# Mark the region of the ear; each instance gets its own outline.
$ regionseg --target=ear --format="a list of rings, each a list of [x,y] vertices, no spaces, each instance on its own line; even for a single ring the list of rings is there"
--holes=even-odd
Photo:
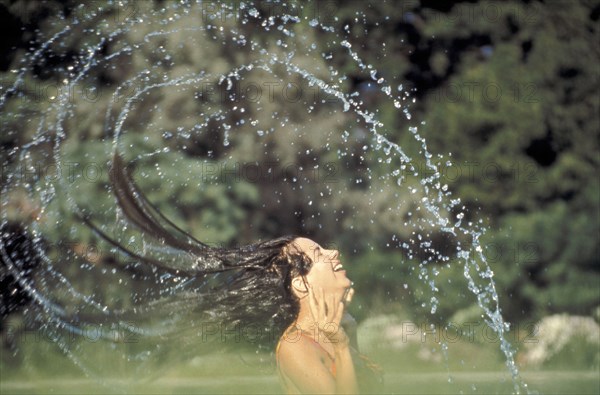
[[[306,294],[308,293],[307,285],[305,284],[305,280],[300,276],[295,276],[297,277],[293,278],[291,283],[292,287],[292,288],[298,297],[302,297]]]

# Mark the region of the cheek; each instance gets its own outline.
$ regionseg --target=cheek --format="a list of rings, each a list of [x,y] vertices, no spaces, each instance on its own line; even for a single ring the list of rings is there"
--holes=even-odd
[[[313,268],[306,277],[309,283],[314,286],[322,286],[326,285],[330,282],[333,277],[333,272],[328,272],[319,268]]]

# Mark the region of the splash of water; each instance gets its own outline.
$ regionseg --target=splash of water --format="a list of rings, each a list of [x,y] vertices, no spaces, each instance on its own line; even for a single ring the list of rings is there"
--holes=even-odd
[[[419,146],[421,157],[413,158],[386,136],[386,126],[368,106],[364,92],[347,92],[348,78],[337,70],[335,57],[344,55],[366,82],[410,122],[411,94],[380,75],[375,66],[363,62],[346,29],[341,34],[331,25],[337,18],[328,21],[293,4],[240,2],[235,4],[168,2],[155,7],[150,3],[108,2],[105,8],[80,6],[72,12],[71,23],[64,25],[58,19],[47,37],[41,31],[30,51],[13,71],[13,79],[0,98],[0,107],[11,122],[4,130],[20,143],[3,155],[3,166],[9,170],[2,186],[2,222],[8,222],[16,199],[23,195],[36,207],[28,224],[42,261],[35,281],[27,277],[2,247],[2,255],[18,284],[35,302],[29,313],[78,366],[90,370],[60,333],[65,330],[83,336],[86,330],[69,320],[64,305],[83,316],[86,311],[108,315],[113,311],[202,286],[178,275],[153,277],[151,273],[139,277],[157,284],[153,289],[135,290],[131,302],[110,303],[110,290],[81,291],[76,279],[78,270],[97,272],[122,287],[140,286],[123,274],[93,264],[85,251],[71,267],[56,260],[65,254],[64,243],[55,236],[68,233],[72,241],[89,242],[92,234],[79,234],[70,213],[81,211],[103,218],[102,227],[147,254],[161,256],[142,235],[129,228],[114,205],[102,171],[116,150],[130,155],[130,162],[141,165],[154,162],[154,173],[142,171],[138,176],[152,184],[155,179],[167,190],[182,190],[169,176],[183,173],[190,184],[197,183],[199,160],[189,160],[189,151],[198,140],[215,138],[207,130],[216,129],[222,144],[208,149],[199,171],[214,167],[213,152],[249,143],[266,148],[273,135],[287,133],[301,146],[302,138],[313,137],[315,132],[293,124],[293,111],[303,110],[318,117],[319,110],[363,126],[364,137],[344,131],[340,136],[329,130],[325,140],[326,153],[334,149],[336,139],[341,142],[336,152],[339,162],[354,154],[349,143],[363,144],[363,155],[375,156],[388,173],[380,176],[367,166],[367,198],[371,203],[380,200],[384,190],[396,189],[404,192],[403,199],[387,203],[391,213],[405,213],[408,199],[417,205],[420,217],[403,224],[414,231],[408,241],[399,237],[394,240],[409,258],[425,255],[416,271],[431,292],[430,312],[436,314],[440,295],[433,262],[461,261],[469,288],[483,312],[488,325],[497,333],[516,392],[529,391],[515,366],[513,349],[505,337],[510,327],[502,317],[492,271],[486,261],[480,240],[485,230],[481,223],[463,222],[465,208],[442,181],[438,165],[415,125],[407,129]],[[271,111],[273,86],[317,91],[312,100],[292,101],[290,113],[259,117],[254,114]],[[469,242],[470,249],[457,248],[455,257],[444,255],[430,239],[434,229]],[[102,142],[88,152],[75,151],[79,131]],[[219,47],[225,48],[235,66],[226,71],[215,59]],[[164,125],[176,114],[194,114],[193,118],[182,118],[177,130],[165,130]],[[171,330],[180,321],[167,319],[152,327],[157,335]],[[325,196],[348,191],[327,184],[313,190]],[[122,326],[102,331],[101,336],[112,340],[123,335]],[[325,199],[306,196],[317,210],[327,210]],[[161,95],[173,97],[176,106],[161,108]],[[307,178],[291,177],[290,182],[301,191]],[[154,350],[141,350],[133,359],[148,360]],[[92,192],[98,195],[97,202],[81,201]],[[256,29],[269,36],[268,41],[250,33]],[[50,66],[53,57],[60,58],[65,66]],[[442,353],[448,359],[448,344],[440,342]],[[69,44],[79,48],[79,53],[67,53]],[[138,125],[141,113],[149,114],[143,125]],[[58,170],[59,176],[47,173],[48,168]],[[208,185],[215,180],[203,177],[202,182]],[[193,59],[202,59],[200,71]],[[418,161],[425,161],[425,168],[419,170]],[[203,103],[186,110],[189,103]],[[256,85],[256,81],[268,82],[267,86]],[[306,155],[313,155],[313,147],[306,150]],[[182,258],[181,265],[193,264]],[[287,158],[274,158],[280,164]],[[148,328],[140,335],[149,335]]]

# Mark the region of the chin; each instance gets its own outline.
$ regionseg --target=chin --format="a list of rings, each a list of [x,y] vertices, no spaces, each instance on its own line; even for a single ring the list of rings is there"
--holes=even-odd
[[[343,287],[346,288],[350,287],[352,285],[352,281],[346,277],[345,277],[343,282],[341,283],[343,283]]]

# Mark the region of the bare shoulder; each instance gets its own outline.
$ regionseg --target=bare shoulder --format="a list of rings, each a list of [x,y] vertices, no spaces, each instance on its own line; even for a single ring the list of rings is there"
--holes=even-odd
[[[295,370],[299,369],[308,372],[323,372],[327,373],[330,371],[325,367],[326,355],[326,351],[315,345],[314,341],[306,336],[297,335],[299,336],[282,337],[279,348],[279,360],[280,364],[284,370]]]
[[[310,357],[313,353],[310,352],[309,344],[310,340],[305,337],[298,334],[286,334],[281,338],[280,343],[279,349],[280,357],[281,358],[286,360],[290,358],[294,360],[303,359],[306,357]]]
[[[305,336],[282,338],[279,347],[279,366],[285,378],[291,382],[302,393],[331,393],[335,391],[335,380],[322,362],[318,353],[315,348]]]

